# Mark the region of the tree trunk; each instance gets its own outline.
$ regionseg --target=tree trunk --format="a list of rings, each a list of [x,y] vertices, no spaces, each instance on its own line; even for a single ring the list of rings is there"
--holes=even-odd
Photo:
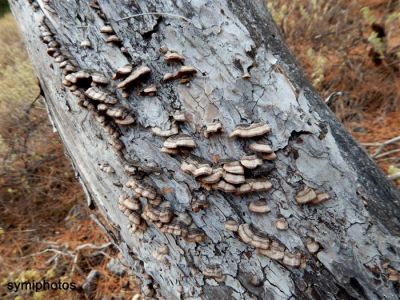
[[[43,1],[10,0],[11,8],[19,24],[44,94],[50,118],[63,141],[67,152],[88,195],[107,220],[105,225],[130,266],[144,281],[143,292],[148,296],[178,299],[397,299],[399,291],[400,245],[399,194],[383,174],[338,122],[301,73],[261,0],[179,1],[166,0],[138,1]],[[141,69],[144,73],[121,89],[126,78],[111,80],[116,70],[127,64],[133,65],[133,76]],[[106,86],[95,82],[94,70],[110,80]],[[102,98],[89,92],[90,84],[110,95]],[[255,152],[259,158],[249,157],[247,162],[229,164]],[[74,69],[86,70],[91,76],[84,73],[64,75]],[[157,88],[156,96],[144,89],[152,84]],[[66,65],[56,51],[61,51],[72,66]],[[134,210],[140,195],[141,209]],[[131,115],[137,122],[128,125]],[[183,64],[194,68],[180,69]],[[112,106],[113,98],[120,103]],[[126,196],[119,205],[120,195]]]

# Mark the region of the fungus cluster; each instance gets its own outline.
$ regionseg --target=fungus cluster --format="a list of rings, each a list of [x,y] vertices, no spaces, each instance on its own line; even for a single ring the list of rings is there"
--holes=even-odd
[[[122,45],[121,44],[121,41],[115,33],[111,25],[105,25],[100,28],[100,32],[105,35],[104,36],[105,42],[109,44],[114,44],[118,46]]]
[[[225,224],[225,229],[233,232],[237,232],[242,242],[256,248],[259,254],[266,256],[273,260],[281,261],[285,265],[291,267],[300,267],[302,263],[302,257],[301,253],[297,252],[293,253],[289,252],[282,244],[275,240],[270,239],[268,235],[262,232],[255,228],[250,224],[245,223],[239,225],[236,221],[232,220],[227,220]]]
[[[306,187],[297,193],[295,198],[296,198],[297,203],[301,205],[307,204],[316,205],[326,201],[330,199],[330,197],[328,193],[322,192],[316,192],[315,190],[310,187],[306,186]]]
[[[134,203],[137,204],[140,198],[144,198],[147,202],[142,211],[138,216],[137,221],[140,225],[143,220],[156,226],[161,232],[170,234],[181,237],[188,242],[199,243],[204,241],[205,237],[205,233],[193,223],[190,215],[186,213],[177,213],[172,208],[170,202],[164,201],[157,193],[155,189],[147,185],[139,184],[136,179],[131,179],[126,182],[125,186],[129,188],[133,191],[133,199],[139,199]],[[141,207],[135,206],[136,207],[140,210]],[[138,226],[136,223],[132,225]]]
[[[223,273],[222,269],[220,265],[211,264],[206,266],[205,267],[202,273],[206,277],[211,278],[218,282],[224,282],[225,280],[225,275],[223,275]]]
[[[144,65],[140,66],[135,69],[133,69],[131,65],[125,65],[115,71],[117,72],[112,76],[112,80],[124,79],[117,84],[117,88],[122,90],[122,96],[126,98],[129,97],[130,91],[134,86],[138,86],[142,82],[151,74],[151,70],[148,66]],[[157,90],[156,86],[153,84],[146,87],[139,92],[139,95],[155,96]]]

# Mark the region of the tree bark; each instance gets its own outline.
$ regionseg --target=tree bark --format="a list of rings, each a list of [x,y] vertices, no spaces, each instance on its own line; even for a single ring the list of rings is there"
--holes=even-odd
[[[137,1],[42,1],[10,0],[11,7],[20,27],[44,94],[50,118],[60,135],[79,178],[89,197],[108,221],[105,225],[131,268],[145,283],[144,294],[172,299],[397,299],[399,291],[400,247],[399,193],[334,117],[305,78],[283,41],[263,2],[259,0],[212,1],[208,0],[178,1],[167,0]],[[77,101],[89,87],[88,82],[80,81],[74,93],[63,85],[63,70],[53,57],[47,55],[47,45],[40,40],[47,27],[53,33],[62,53],[81,70],[96,71],[110,78],[122,65],[131,64],[134,70],[145,64],[151,69],[151,75],[137,81],[126,100],[117,85],[121,80],[112,81],[102,88],[135,114],[136,123],[128,126],[116,125],[125,149],[117,152],[111,145],[116,143],[96,120],[97,103]],[[239,161],[243,156],[251,154],[249,147],[254,142],[269,144],[278,158],[273,161],[264,159],[263,166],[245,172],[245,178],[267,178],[272,184],[272,190],[237,195],[201,185],[199,179],[181,170],[181,163],[189,159],[205,162],[215,169],[227,161]],[[186,219],[182,212],[187,212],[194,222],[191,226],[202,230],[206,240],[197,243],[189,242],[184,227],[180,236],[161,232],[157,225],[147,220],[147,229],[129,232],[130,220],[121,211],[118,202],[120,195],[135,193],[124,184],[133,177],[141,184],[153,187],[181,220]],[[241,224],[249,224],[252,232],[285,248],[287,261],[269,259],[240,236],[224,228],[226,220],[234,220]],[[153,133],[152,128],[159,127],[162,131],[172,128],[178,124],[180,134],[188,135],[196,143],[196,148],[171,154],[160,152],[166,139]],[[183,54],[185,65],[194,67],[198,72],[192,77],[168,81],[162,78],[167,73],[175,74],[181,65],[176,62],[167,64],[163,57],[166,49]],[[237,124],[268,124],[272,130],[268,135],[248,138],[229,137]],[[317,205],[297,203],[298,193],[308,187],[321,195],[329,194],[330,199]],[[271,212],[257,215],[249,210],[249,204],[260,198],[266,198]],[[223,131],[204,136],[205,126],[216,121],[222,123]],[[112,34],[101,33],[100,28],[109,24],[121,42],[105,43]],[[157,86],[157,96],[139,95],[140,90],[153,83]],[[210,207],[193,211],[194,201],[207,198]],[[287,221],[288,230],[278,230],[275,226],[278,217]],[[155,253],[165,244],[170,251],[160,260]],[[289,267],[292,255],[301,259],[301,266]],[[185,112],[186,122],[174,121],[172,115]],[[123,171],[126,163],[137,170],[134,176]],[[101,172],[106,161],[114,169],[114,173]],[[312,240],[320,247],[318,252],[306,247]],[[80,45],[83,40],[90,40],[90,46]],[[116,119],[105,116],[109,125]],[[148,201],[142,197],[142,208]]]

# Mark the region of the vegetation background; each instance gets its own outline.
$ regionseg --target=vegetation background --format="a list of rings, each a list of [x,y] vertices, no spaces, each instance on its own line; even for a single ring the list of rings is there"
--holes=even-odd
[[[44,105],[41,101],[38,84],[21,40],[16,24],[5,0],[0,0],[0,240],[0,299],[79,299],[90,292],[93,299],[130,299],[138,296],[138,284],[119,262],[117,252],[107,243],[107,239],[90,217],[90,212],[86,209],[84,195],[74,176],[70,163],[64,155],[63,146],[49,123]],[[354,136],[373,156],[381,143],[400,135],[400,1],[368,0],[349,1],[339,0],[274,0],[267,3],[289,46],[323,99],[329,99],[329,105],[337,117]],[[7,282],[38,281],[43,279],[53,282],[75,282],[80,288],[76,291],[26,291],[10,292],[6,287]],[[400,147],[400,142],[388,145],[375,158],[383,171],[392,176],[400,171]],[[97,270],[100,276],[91,291],[81,287],[91,270]]]

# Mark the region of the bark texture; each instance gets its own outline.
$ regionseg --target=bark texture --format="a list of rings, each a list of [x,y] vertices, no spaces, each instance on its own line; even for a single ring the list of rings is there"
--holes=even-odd
[[[400,269],[400,224],[399,194],[363,151],[335,119],[306,80],[283,42],[271,17],[261,0],[201,0],[183,1],[177,0],[99,1],[42,1],[10,0],[11,8],[19,24],[45,96],[49,114],[66,147],[67,152],[88,195],[107,219],[110,233],[132,269],[142,278],[145,273],[151,275],[152,279],[146,278],[146,293],[174,299],[398,299],[399,281],[394,277]],[[62,85],[62,69],[46,52],[47,45],[40,40],[40,26],[43,16],[65,55],[76,62],[78,69],[100,72],[109,78],[124,64],[147,65],[151,70],[150,76],[133,88],[127,100],[115,86],[121,81],[113,81],[103,88],[134,112],[136,124],[119,127],[125,148],[120,155],[111,146],[112,140],[95,119],[93,113],[79,106],[76,95]],[[203,243],[190,243],[178,236],[164,233],[150,222],[144,232],[131,233],[128,229],[129,219],[118,209],[118,199],[123,192],[132,193],[124,184],[131,178],[123,169],[127,162],[139,169],[136,179],[152,186],[170,203],[175,213],[187,212],[207,237]],[[181,163],[190,156],[204,160],[214,167],[225,160],[234,161],[250,153],[248,146],[254,141],[269,143],[278,158],[262,170],[254,169],[245,174],[249,177],[265,176],[272,184],[272,190],[240,195],[204,189],[194,177],[180,170]],[[259,254],[255,248],[243,242],[237,234],[223,229],[228,218],[251,225],[270,239],[277,241],[290,253],[301,253],[302,267],[294,267]],[[165,131],[173,127],[171,115],[185,111],[187,122],[179,122],[179,132],[193,137],[197,148],[174,155],[159,152],[166,138],[156,136],[151,129],[157,127]],[[176,72],[181,67],[178,63],[165,64],[160,48],[176,51],[185,57],[185,65],[196,67],[197,73],[188,84],[163,80],[164,74]],[[228,138],[237,124],[268,123],[273,132],[257,139]],[[330,195],[330,199],[318,205],[298,205],[295,195],[307,186]],[[265,197],[271,211],[265,215],[249,212],[248,203]],[[106,43],[100,28],[107,24],[111,25],[122,45]],[[204,126],[218,120],[225,131],[204,138]],[[210,206],[198,212],[192,212],[192,199],[206,197]],[[157,84],[157,95],[152,97],[136,94],[146,84]],[[165,260],[157,261],[153,253],[165,244],[170,248]],[[319,251],[313,255],[305,246],[310,239],[321,245]],[[288,222],[288,230],[281,231],[274,226],[279,216]],[[99,165],[106,162],[116,171],[112,175],[99,170]],[[203,274],[214,265],[221,276],[207,277]],[[88,38],[92,47],[83,48],[80,43]],[[157,15],[143,14],[152,12],[166,13]],[[121,19],[132,15],[136,16],[126,20]]]

